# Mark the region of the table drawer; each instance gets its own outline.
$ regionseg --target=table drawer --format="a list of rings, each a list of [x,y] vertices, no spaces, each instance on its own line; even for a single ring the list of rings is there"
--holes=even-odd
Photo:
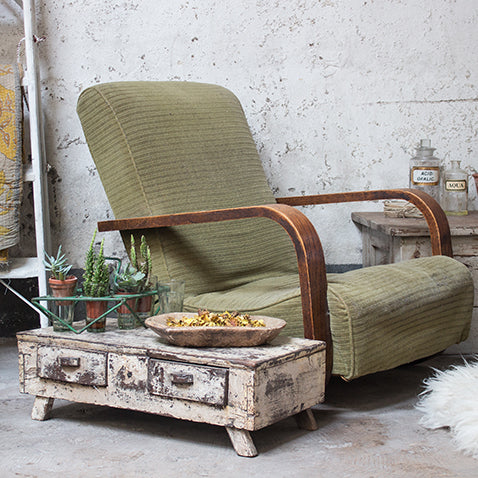
[[[184,399],[208,404],[221,407],[225,406],[227,402],[228,390],[228,369],[224,368],[155,359],[150,359],[148,363],[148,390],[152,394],[166,397]]]
[[[98,386],[106,386],[107,382],[107,353],[81,351],[83,350],[67,349],[63,347],[38,346],[37,367],[37,373],[39,377],[58,381],[75,383],[83,385]]]

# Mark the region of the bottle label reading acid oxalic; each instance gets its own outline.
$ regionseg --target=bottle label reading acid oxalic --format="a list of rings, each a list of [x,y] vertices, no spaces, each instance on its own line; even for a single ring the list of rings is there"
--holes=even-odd
[[[421,166],[416,166],[411,168],[411,185],[415,186],[420,185],[431,186],[435,186],[439,184],[439,167]]]

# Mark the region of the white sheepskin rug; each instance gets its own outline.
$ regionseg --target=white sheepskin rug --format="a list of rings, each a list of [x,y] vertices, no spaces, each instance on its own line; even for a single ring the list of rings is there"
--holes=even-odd
[[[456,447],[466,454],[478,459],[478,357],[474,357],[475,362],[469,362],[465,360],[463,365],[453,366],[447,370],[441,371],[434,369],[435,374],[429,378],[424,380],[425,389],[420,395],[416,408],[424,413],[419,423],[430,430],[449,426]]]

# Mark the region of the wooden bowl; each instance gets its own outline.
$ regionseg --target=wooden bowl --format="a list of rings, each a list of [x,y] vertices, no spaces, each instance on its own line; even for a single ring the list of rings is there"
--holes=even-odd
[[[260,319],[264,321],[266,327],[235,327],[213,326],[188,326],[190,327],[166,326],[167,319],[171,317],[176,319],[184,317],[193,317],[197,315],[193,313],[170,313],[151,317],[145,320],[145,324],[160,336],[172,344],[185,347],[241,347],[256,346],[264,344],[273,340],[286,325],[285,321],[281,319],[263,316],[251,316],[250,318],[254,320]]]

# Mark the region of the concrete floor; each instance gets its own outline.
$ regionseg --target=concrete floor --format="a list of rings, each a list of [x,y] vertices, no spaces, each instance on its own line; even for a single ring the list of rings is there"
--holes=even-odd
[[[478,477],[478,461],[455,450],[448,430],[429,431],[417,424],[421,415],[414,408],[423,379],[431,373],[430,366],[444,368],[460,359],[443,356],[422,363],[367,377],[348,383],[334,378],[329,386],[327,403],[313,409],[320,428],[315,432],[298,430],[294,419],[287,419],[252,434],[259,454],[256,458],[244,458],[236,455],[223,428],[124,410],[59,401],[55,401],[51,419],[43,422],[30,420],[33,397],[19,393],[16,342],[12,339],[0,339],[0,476],[5,477],[197,477],[368,477],[421,477]]]

